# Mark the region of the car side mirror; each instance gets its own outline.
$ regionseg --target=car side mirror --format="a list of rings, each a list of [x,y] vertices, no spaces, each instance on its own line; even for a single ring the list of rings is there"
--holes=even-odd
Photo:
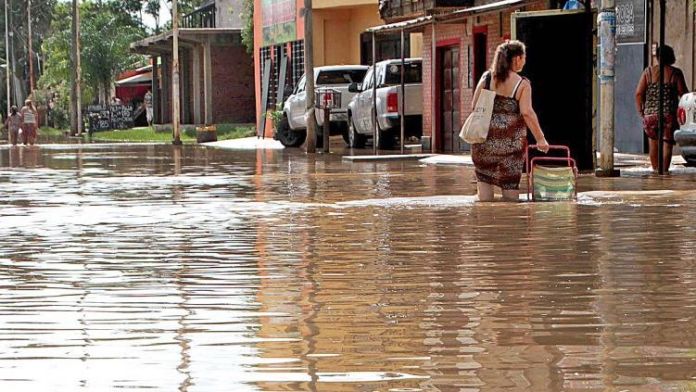
[[[348,91],[354,93],[360,92],[360,87],[358,83],[356,82],[354,82],[350,84],[348,88]]]

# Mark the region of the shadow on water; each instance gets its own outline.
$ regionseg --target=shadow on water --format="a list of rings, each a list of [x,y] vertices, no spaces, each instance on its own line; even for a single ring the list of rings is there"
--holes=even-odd
[[[696,386],[696,272],[693,175],[660,178],[632,176],[608,180],[582,177],[578,203],[475,204],[475,180],[471,168],[430,166],[414,162],[342,163],[339,155],[309,157],[296,151],[225,151],[194,146],[65,144],[0,149],[0,366],[0,385],[9,390],[108,390],[118,388],[193,391],[301,390],[316,391],[429,391],[688,390]]]

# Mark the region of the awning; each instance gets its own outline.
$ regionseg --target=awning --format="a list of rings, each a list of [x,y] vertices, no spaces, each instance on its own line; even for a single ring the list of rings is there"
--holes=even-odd
[[[507,8],[520,5],[526,0],[505,0],[473,7],[451,11],[436,15],[430,15],[390,24],[377,26],[369,28],[365,31],[377,34],[384,33],[392,33],[404,30],[413,30],[432,23],[453,23],[470,16],[478,14],[501,10]]]
[[[215,28],[181,28],[179,31],[179,42],[182,47],[187,47],[208,42],[219,44],[237,44],[241,45],[241,29]],[[148,55],[157,55],[170,54],[172,50],[172,31],[168,31],[163,33],[145,38],[141,40],[131,43],[130,48],[131,52]]]
[[[148,72],[136,75],[120,80],[116,81],[116,86],[138,85],[143,84],[148,84],[152,82],[152,78],[153,74],[152,72]]]

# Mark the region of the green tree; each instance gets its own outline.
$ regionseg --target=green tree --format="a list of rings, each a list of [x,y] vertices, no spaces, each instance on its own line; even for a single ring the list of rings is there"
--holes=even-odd
[[[83,88],[83,102],[106,102],[116,77],[122,71],[145,64],[144,57],[130,52],[130,44],[144,37],[147,33],[135,15],[123,14],[117,0],[99,2],[87,1],[81,4],[81,52]],[[50,32],[43,47],[46,57],[45,64],[45,72],[39,83],[42,87],[59,90],[61,95],[66,95],[70,88],[68,84],[72,67],[70,59],[71,37],[71,4],[61,2],[54,5]]]
[[[254,0],[243,0],[243,9],[240,15],[243,24],[241,34],[242,43],[246,48],[247,52],[253,56],[254,42],[254,26],[253,22],[254,10]]]

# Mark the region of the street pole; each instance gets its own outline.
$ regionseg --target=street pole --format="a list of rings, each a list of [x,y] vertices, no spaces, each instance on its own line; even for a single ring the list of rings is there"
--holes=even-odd
[[[27,7],[28,29],[28,50],[30,85],[30,90],[29,94],[33,99],[33,93],[35,88],[34,73],[33,60],[32,25],[31,15],[32,1],[28,0]]]
[[[11,92],[10,79],[11,75],[10,73],[11,69],[10,65],[9,42],[9,32],[8,9],[8,0],[5,0],[4,4],[5,6],[5,61],[6,80],[7,108],[7,113],[9,116],[11,105],[11,98],[10,96]]]
[[[83,130],[83,122],[81,108],[81,69],[80,34],[80,19],[79,0],[73,0],[73,37],[74,75],[74,106],[76,122],[75,131],[78,136],[82,134]]]
[[[304,38],[305,62],[304,66],[305,70],[306,88],[306,117],[307,121],[306,140],[306,153],[316,153],[316,130],[317,126],[315,114],[315,96],[314,73],[313,48],[312,0],[304,0]],[[324,121],[329,120],[325,118]]]
[[[620,175],[619,171],[614,168],[614,101],[616,40],[616,23],[615,0],[603,0],[597,23],[600,45],[600,63],[599,70],[600,92],[600,132],[601,136],[600,157],[600,167],[596,172],[597,177],[615,177]]]
[[[173,145],[182,145],[180,135],[180,89],[179,56],[178,27],[178,7],[177,0],[172,0],[172,31],[173,41],[172,64],[172,114],[173,136]]]
[[[658,125],[658,130],[657,134],[658,142],[658,174],[661,175],[665,174],[665,168],[663,163],[664,157],[664,148],[663,144],[664,130],[664,88],[664,57],[660,53],[665,44],[665,34],[666,4],[666,0],[659,0],[660,10],[660,17],[659,40],[658,54],[659,64],[659,94]]]

